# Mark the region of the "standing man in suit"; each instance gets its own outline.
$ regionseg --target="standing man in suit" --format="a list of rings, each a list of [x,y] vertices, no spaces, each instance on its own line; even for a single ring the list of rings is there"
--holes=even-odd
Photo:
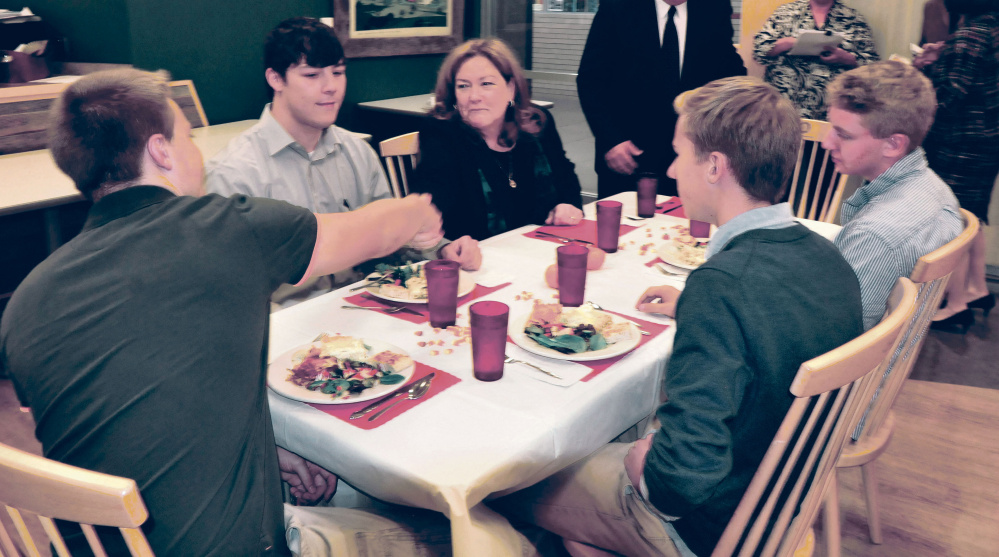
[[[676,182],[665,175],[675,156],[671,146],[676,119],[671,103],[679,93],[696,88],[716,79],[746,74],[746,70],[733,44],[732,9],[729,0],[604,0],[594,18],[578,71],[577,86],[580,103],[595,139],[595,167],[598,177],[598,194],[601,198],[621,192],[634,190],[636,173],[653,173],[659,179],[659,194],[676,195]]]

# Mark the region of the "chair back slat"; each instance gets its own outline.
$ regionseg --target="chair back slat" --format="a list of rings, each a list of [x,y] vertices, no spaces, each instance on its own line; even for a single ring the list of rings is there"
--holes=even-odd
[[[791,394],[795,397],[751,482],[712,554],[716,557],[735,555],[790,555],[805,540],[827,492],[834,483],[835,466],[848,434],[856,424],[869,384],[880,375],[901,339],[901,334],[912,315],[916,305],[916,287],[907,279],[901,278],[888,300],[889,313],[880,323],[854,340],[802,364],[790,387]]]
[[[868,406],[851,438],[859,442],[865,437],[880,435],[879,430],[886,422],[897,396],[913,368],[933,317],[939,307],[951,273],[962,264],[972,241],[979,232],[979,220],[971,213],[961,208],[965,228],[955,239],[918,259],[910,278],[919,287],[916,311],[903,334],[901,342],[869,401]]]
[[[406,160],[408,160],[411,168],[415,169],[418,163],[419,147],[419,132],[412,132],[379,142],[380,155],[384,158],[386,169],[394,197],[402,197],[409,194],[408,172],[406,166]]]
[[[37,542],[31,536],[20,511],[25,511],[38,517],[44,530],[59,554],[68,554],[65,544],[51,518],[79,523],[96,556],[103,554],[98,536],[91,525],[112,526],[120,529],[134,556],[151,556],[152,552],[140,527],[147,519],[148,513],[143,503],[136,484],[133,480],[82,469],[47,459],[0,443],[0,500],[6,507],[29,554],[36,555]],[[10,541],[3,539],[5,547]]]
[[[835,221],[846,180],[832,165],[830,153],[824,150],[819,154],[821,142],[830,128],[829,122],[815,120],[801,119],[802,138],[799,148],[798,158],[789,188],[789,202],[796,217],[831,223]]]

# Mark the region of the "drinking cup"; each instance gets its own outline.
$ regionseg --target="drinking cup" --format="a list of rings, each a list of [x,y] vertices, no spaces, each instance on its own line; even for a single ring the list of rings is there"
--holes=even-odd
[[[589,249],[583,245],[575,244],[567,244],[557,248],[557,267],[560,303],[564,306],[578,307],[583,303],[587,268],[587,258]]]
[[[424,272],[427,280],[428,298],[428,306],[430,317],[430,323],[433,327],[444,328],[455,324],[459,275],[459,265],[456,261],[444,260],[431,260],[424,265]]]
[[[494,381],[502,378],[503,374],[509,315],[509,306],[501,302],[493,301],[481,301],[473,304],[469,307],[473,366],[473,372],[476,379],[483,381]]]
[[[617,251],[619,241],[620,225],[622,209],[622,203],[617,201],[598,201],[596,210],[597,214],[597,246],[604,251],[608,253],[613,253]]]
[[[637,217],[649,218],[654,216],[656,207],[658,184],[658,178],[654,175],[639,175],[637,182]]]
[[[709,238],[710,234],[710,223],[696,220],[690,220],[689,230],[690,228],[690,235],[696,238]]]

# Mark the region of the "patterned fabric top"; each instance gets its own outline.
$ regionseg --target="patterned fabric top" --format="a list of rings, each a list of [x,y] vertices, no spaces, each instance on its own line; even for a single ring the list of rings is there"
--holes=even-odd
[[[964,140],[974,142],[975,151],[985,150],[999,155],[999,13],[994,12],[971,19],[948,39],[937,61],[924,69],[936,89],[938,108],[930,141],[948,143],[963,136],[975,136]]]
[[[785,54],[774,57],[765,56],[780,38],[797,36],[801,31],[817,29],[842,34],[845,38],[839,47],[855,56],[860,66],[879,60],[870,28],[859,13],[837,1],[831,8],[822,27],[817,26],[809,5],[809,0],[797,0],[777,8],[754,39],[753,58],[766,68],[765,80],[776,88],[797,107],[803,118],[826,120],[825,91],[829,82],[839,74],[851,68],[841,65],[829,65],[816,56],[789,56]]]

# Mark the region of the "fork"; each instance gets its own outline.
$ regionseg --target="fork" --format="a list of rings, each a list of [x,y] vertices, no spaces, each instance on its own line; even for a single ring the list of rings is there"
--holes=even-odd
[[[591,301],[588,301],[584,303],[589,306],[598,311],[607,311],[599,305]],[[632,321],[632,325],[633,324],[637,327],[640,333],[645,336],[650,336],[651,334],[643,329],[641,325]]]
[[[351,305],[342,305],[341,307],[344,309],[359,309],[368,310],[385,313],[392,314],[402,311],[406,308],[400,306],[394,307],[370,307]]]
[[[409,390],[408,395],[393,402],[375,414],[368,418],[368,421],[372,421],[384,414],[395,405],[404,400],[415,400],[420,398],[428,392],[431,384],[432,374],[431,374],[412,386]]]
[[[517,363],[525,365],[533,368],[554,378],[562,380],[563,378],[557,375],[538,366],[526,361],[518,360],[509,356],[504,356],[504,362],[513,364]]]

